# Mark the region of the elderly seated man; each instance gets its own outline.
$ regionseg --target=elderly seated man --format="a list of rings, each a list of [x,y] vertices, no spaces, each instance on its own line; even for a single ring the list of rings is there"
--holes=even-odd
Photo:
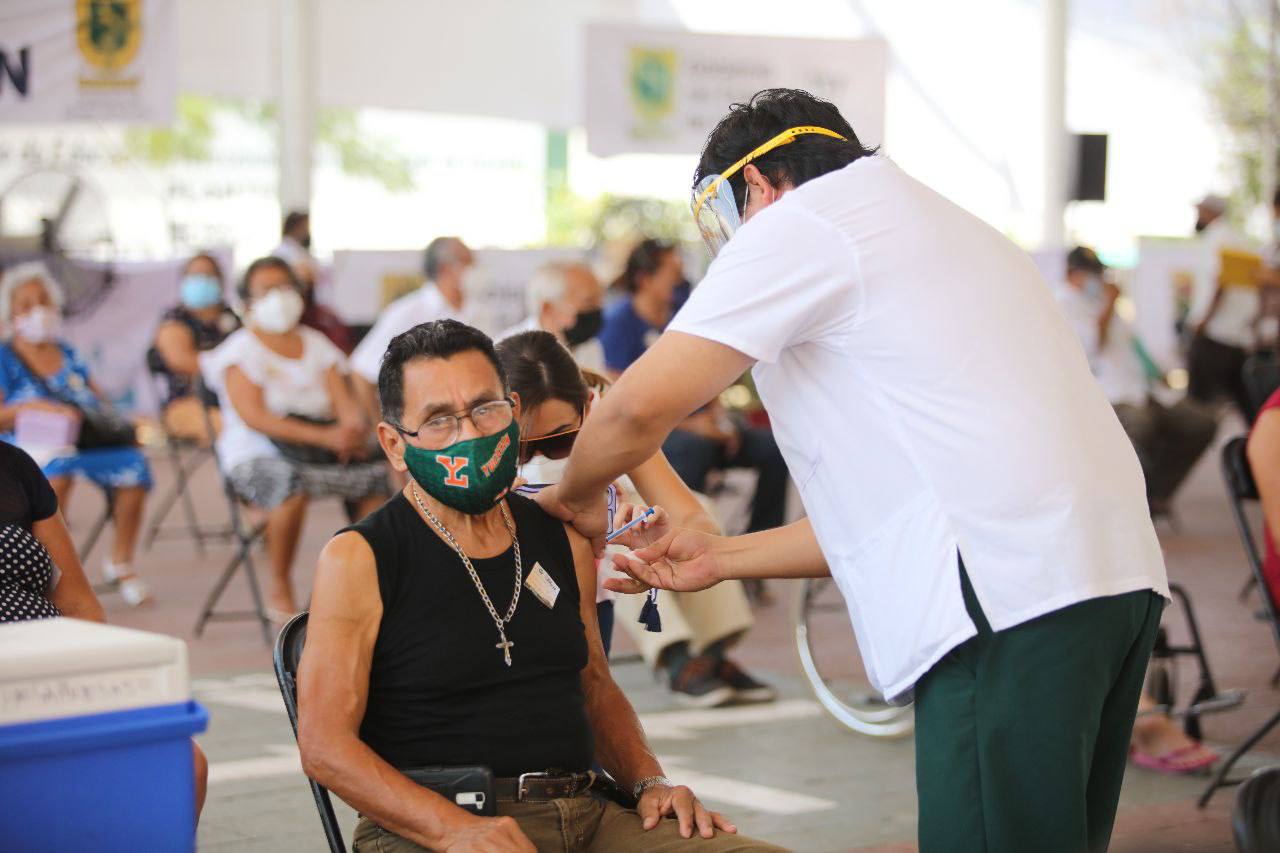
[[[702,806],[689,789],[666,780],[630,705],[607,669],[595,616],[595,562],[590,544],[511,489],[520,441],[516,407],[491,341],[483,333],[450,319],[416,326],[392,340],[382,360],[378,384],[381,401],[380,443],[394,468],[410,475],[405,489],[359,523],[337,534],[321,554],[313,592],[308,637],[299,672],[299,738],[304,769],[362,813],[355,850],[413,851],[425,848],[454,851],[778,850],[737,836],[731,823]],[[598,793],[593,759],[639,799],[635,809],[626,809]]]

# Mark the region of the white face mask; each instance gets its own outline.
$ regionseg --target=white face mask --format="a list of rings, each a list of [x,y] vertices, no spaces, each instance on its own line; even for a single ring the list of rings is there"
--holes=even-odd
[[[520,467],[517,475],[525,478],[530,484],[553,484],[561,481],[568,464],[568,458],[555,460],[539,455],[534,457]]]
[[[49,342],[55,338],[61,326],[61,316],[57,310],[44,306],[37,306],[21,316],[14,318],[13,323],[15,333],[29,342],[39,344]]]
[[[275,288],[266,295],[254,302],[251,308],[249,318],[251,325],[264,332],[275,334],[282,334],[291,330],[297,325],[305,309],[303,298],[297,291],[291,288]]]
[[[461,276],[461,289],[464,296],[474,297],[485,292],[489,289],[490,279],[484,269],[473,263],[465,269]]]

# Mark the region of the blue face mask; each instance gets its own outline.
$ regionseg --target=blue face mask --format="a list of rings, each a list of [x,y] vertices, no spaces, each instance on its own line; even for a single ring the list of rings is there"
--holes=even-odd
[[[193,309],[200,309],[209,307],[219,304],[223,298],[221,283],[212,276],[201,274],[191,274],[184,277],[181,284],[181,301],[184,306]]]

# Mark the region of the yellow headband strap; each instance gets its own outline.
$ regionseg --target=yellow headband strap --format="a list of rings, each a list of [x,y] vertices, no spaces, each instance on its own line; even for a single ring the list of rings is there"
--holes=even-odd
[[[706,187],[698,197],[694,206],[695,220],[706,199],[716,191],[721,183],[753,160],[776,148],[791,143],[799,135],[814,134],[823,135],[846,141],[845,137],[838,133],[818,126],[796,126],[788,129],[756,148],[722,172],[716,180]]]

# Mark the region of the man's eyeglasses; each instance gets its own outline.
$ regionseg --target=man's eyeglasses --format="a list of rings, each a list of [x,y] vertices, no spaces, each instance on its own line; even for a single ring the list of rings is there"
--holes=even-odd
[[[393,427],[404,436],[418,438],[426,449],[440,449],[455,443],[460,433],[462,420],[469,420],[482,435],[492,435],[507,428],[513,420],[514,402],[509,398],[483,402],[466,411],[437,415],[427,420],[415,431],[410,431],[397,424],[392,423]]]
[[[528,463],[534,455],[540,455],[552,460],[558,460],[566,458],[571,452],[577,437],[581,429],[581,425],[571,429],[549,435],[528,439],[520,439],[520,464]]]

